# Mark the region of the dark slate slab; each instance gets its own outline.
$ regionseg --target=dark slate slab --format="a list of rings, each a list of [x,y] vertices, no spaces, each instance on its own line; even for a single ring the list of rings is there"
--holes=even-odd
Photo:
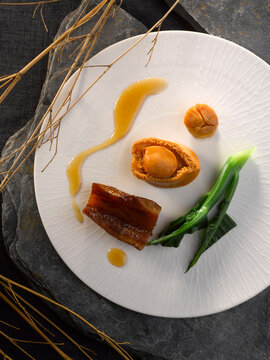
[[[195,360],[208,359],[218,360],[229,358],[233,360],[269,360],[269,350],[267,343],[263,337],[269,330],[269,322],[265,321],[267,317],[269,294],[268,290],[246,303],[229,311],[212,316],[192,319],[169,319],[148,316],[133,312],[114,304],[95,293],[83,283],[67,268],[53,248],[42,225],[36,205],[33,184],[33,156],[31,155],[3,192],[3,207],[2,211],[3,233],[7,249],[15,264],[27,275],[34,287],[80,314],[97,327],[118,341],[130,341],[126,350],[131,349],[139,354],[141,359],[156,360]],[[2,156],[6,156],[19,147],[30,133],[49,105],[61,81],[61,76],[54,78],[55,74],[69,65],[67,56],[63,56],[63,62],[59,64],[57,55],[50,55],[47,76],[35,116],[26,126],[9,139],[4,149]],[[111,22],[107,24],[95,48],[95,52],[123,38],[137,34],[145,30],[141,24],[123,11],[118,10],[119,26]],[[70,323],[85,332],[90,333],[76,318],[60,313]],[[76,17],[78,10],[66,18],[59,29],[59,36]],[[78,44],[74,44],[67,52],[71,53]],[[6,169],[11,165],[11,160],[5,165]],[[86,28],[77,34],[82,35]],[[90,332],[91,337],[96,335]]]
[[[248,49],[269,63],[270,63],[270,0],[252,0],[254,1],[245,0],[181,0],[177,7],[177,11],[190,22],[198,31],[202,30],[214,35],[219,36],[232,41]],[[170,6],[175,0],[165,0]]]

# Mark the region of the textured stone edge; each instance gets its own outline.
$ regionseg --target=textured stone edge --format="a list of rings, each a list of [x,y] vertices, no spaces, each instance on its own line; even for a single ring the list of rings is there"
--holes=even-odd
[[[14,264],[22,271],[33,288],[42,294],[58,302],[58,300],[44,283],[44,281],[30,272],[28,268],[17,255],[16,250],[16,235],[18,223],[17,214],[10,192],[13,190],[10,182],[2,193],[3,197],[2,206],[2,218],[4,213],[9,214],[8,217],[14,221],[10,225],[14,230],[12,234],[3,227],[4,244]],[[53,99],[47,99],[47,90],[50,83],[51,68],[52,64],[55,60],[55,54],[49,53],[47,69],[45,80],[41,92],[40,97],[34,116],[31,120],[8,139],[2,151],[1,157],[6,157],[10,147],[13,142],[20,143],[17,147],[19,147],[25,140],[23,134],[32,130],[38,121],[38,117],[41,117],[45,112],[47,108],[42,109],[45,103],[48,107],[52,100]],[[76,317],[52,305],[44,300],[44,301],[52,310],[57,312],[60,317],[70,325],[73,324],[76,329],[78,328],[86,334],[93,336],[101,341],[101,338],[95,333],[85,326],[82,329],[82,325]],[[67,30],[74,21],[74,17],[79,14],[85,5],[86,0],[82,0],[81,4],[73,11],[68,14],[61,23],[56,35],[55,40],[66,30]],[[121,9],[118,10],[122,11],[132,18],[128,13]],[[66,266],[60,257],[59,260]],[[60,85],[62,80],[58,80]],[[33,173],[28,175],[33,177]],[[12,159],[10,159],[9,164],[10,165]],[[40,223],[42,224],[41,218]]]
[[[8,217],[14,221],[10,224],[8,232],[3,225],[4,244],[13,262],[24,274],[31,285],[35,290],[59,303],[59,301],[42,279],[30,272],[26,264],[24,264],[18,256],[16,251],[17,239],[17,232],[18,222],[16,209],[11,196],[12,188],[12,183],[9,183],[3,192],[2,215],[9,213]],[[35,128],[39,118],[44,114],[52,99],[47,98],[47,91],[50,83],[51,67],[55,59],[55,55],[51,53],[49,55],[46,77],[41,92],[39,101],[34,116],[24,127],[19,130],[8,139],[4,147],[1,155],[2,157],[6,156],[12,144],[16,142],[16,149],[25,141],[24,133],[28,133]],[[100,341],[103,341],[95,332],[91,330],[73,315],[54,306],[44,300],[44,303],[61,317],[67,324]],[[66,30],[74,20],[74,18],[81,10],[85,4],[85,0],[83,0],[77,9],[67,15],[62,22],[55,37],[56,38],[60,36],[62,32]],[[126,346],[126,349],[131,351],[135,354],[138,354],[142,359],[146,358],[149,360],[164,360],[164,358],[154,356],[140,349],[134,349],[130,346]],[[69,272],[71,272],[64,263],[57,253],[59,259]],[[31,169],[26,176],[34,177]],[[32,154],[28,161],[34,161],[34,155]],[[123,10],[119,9],[127,14],[126,15],[133,19],[130,15]],[[14,229],[12,233],[10,233],[10,226]],[[12,158],[8,162],[8,166],[11,164]],[[58,82],[61,83],[61,76]],[[36,209],[37,212],[39,217],[38,209]]]

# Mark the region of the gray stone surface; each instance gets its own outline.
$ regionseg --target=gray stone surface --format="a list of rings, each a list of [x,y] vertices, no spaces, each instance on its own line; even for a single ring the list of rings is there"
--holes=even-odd
[[[232,41],[250,50],[270,64],[270,0],[192,0],[181,0],[177,7],[177,11],[190,22],[197,30],[204,30],[210,34],[216,35]],[[170,5],[175,1],[173,0],[165,0]]]
[[[129,341],[128,347],[140,354],[141,359],[170,360],[217,360],[221,359],[242,360],[268,360],[270,355],[267,338],[270,329],[269,318],[269,305],[270,293],[268,289],[253,299],[238,307],[216,315],[206,317],[190,319],[169,319],[148,316],[133,312],[112,303],[95,293],[78,279],[66,266],[55,251],[50,242],[42,225],[36,205],[33,184],[33,158],[32,154],[24,165],[8,185],[3,193],[3,233],[7,249],[14,262],[28,277],[36,288],[79,313],[93,324],[118,341]],[[61,80],[61,76],[54,79],[55,74],[68,66],[67,57],[63,57],[64,61],[60,64],[56,55],[50,57],[47,76],[35,116],[27,125],[8,140],[2,155],[6,156],[21,145],[34,127],[50,103]],[[120,26],[111,23],[107,25],[95,49],[96,52],[112,43],[121,39],[144,31],[144,27],[123,11],[118,11]],[[85,332],[89,332],[76,318],[61,314],[72,324]],[[59,34],[76,18],[76,12],[67,17],[59,30]],[[6,165],[7,169],[12,159]]]

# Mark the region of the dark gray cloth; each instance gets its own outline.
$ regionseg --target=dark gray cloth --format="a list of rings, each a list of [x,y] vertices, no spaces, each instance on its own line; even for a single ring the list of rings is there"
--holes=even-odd
[[[43,12],[45,21],[48,28],[48,32],[45,30],[39,10],[33,19],[33,14],[35,6],[26,5],[16,6],[8,6],[0,5],[0,75],[8,75],[18,71],[29,62],[51,43],[60,24],[66,14],[76,8],[79,4],[81,0],[66,0],[44,5]],[[29,121],[33,115],[38,102],[41,89],[46,75],[47,63],[47,57],[36,64],[34,68],[29,71],[17,85],[0,106],[0,150],[9,136],[19,129]]]

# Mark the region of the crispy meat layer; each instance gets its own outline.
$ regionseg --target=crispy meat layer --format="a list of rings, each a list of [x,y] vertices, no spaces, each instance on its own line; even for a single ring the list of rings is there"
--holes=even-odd
[[[113,187],[95,183],[92,186],[92,191],[87,204],[83,210],[83,213],[87,215],[107,232],[118,239],[127,243],[135,247],[139,250],[142,250],[147,243],[148,239],[151,235],[161,210],[161,207],[153,201],[148,199],[128,194]]]

